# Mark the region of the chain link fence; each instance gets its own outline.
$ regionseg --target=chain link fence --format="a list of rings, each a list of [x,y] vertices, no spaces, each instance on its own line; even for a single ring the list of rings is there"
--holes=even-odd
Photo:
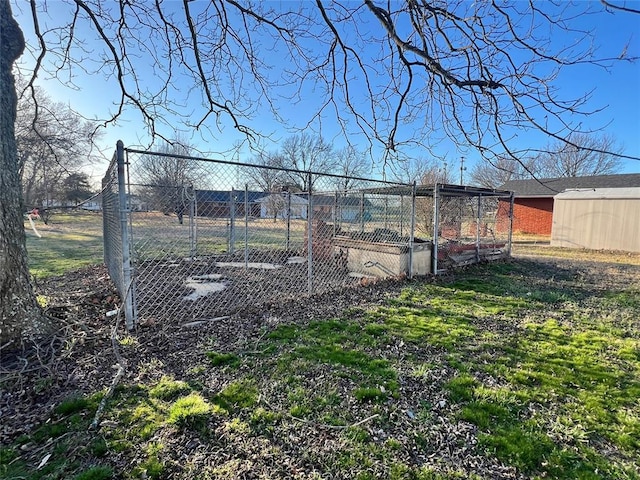
[[[130,328],[138,322],[160,322],[169,319],[180,322],[197,322],[228,315],[241,308],[353,286],[366,285],[382,278],[426,275],[433,271],[432,261],[439,262],[432,254],[434,220],[440,216],[441,235],[435,245],[451,251],[452,241],[461,242],[472,224],[465,220],[455,220],[453,207],[434,203],[434,188],[420,187],[421,197],[414,185],[228,162],[120,148],[103,181],[105,260],[112,277],[129,306],[126,325]],[[458,237],[442,239],[452,223],[458,227]],[[470,199],[464,199],[464,205],[458,201],[458,211],[466,215]],[[482,232],[489,231],[484,227],[487,208],[483,203]],[[442,268],[447,263],[444,257],[439,263]]]
[[[446,185],[435,185],[431,199],[427,200],[435,211],[433,229],[436,234],[433,249],[433,272],[437,273],[465,265],[509,257],[511,252],[511,241],[513,202],[513,196],[510,192],[464,186]]]
[[[136,318],[135,303],[135,288],[132,277],[131,249],[128,210],[128,198],[126,182],[126,166],[124,162],[124,151],[122,143],[118,142],[116,151],[102,181],[103,238],[104,248],[104,260],[111,278],[122,300],[127,328],[132,329],[135,325]]]

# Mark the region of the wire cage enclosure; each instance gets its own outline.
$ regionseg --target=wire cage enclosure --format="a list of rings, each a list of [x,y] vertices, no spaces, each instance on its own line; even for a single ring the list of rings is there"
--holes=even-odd
[[[344,288],[368,284],[382,278],[424,275],[460,264],[458,253],[470,262],[510,254],[510,233],[499,228],[497,199],[509,198],[506,193],[478,189],[454,196],[450,186],[420,186],[366,179],[128,149],[120,143],[103,181],[103,213],[105,262],[123,300],[127,328],[132,329],[139,322],[190,322],[226,316],[242,308]],[[474,244],[474,256],[465,251]]]

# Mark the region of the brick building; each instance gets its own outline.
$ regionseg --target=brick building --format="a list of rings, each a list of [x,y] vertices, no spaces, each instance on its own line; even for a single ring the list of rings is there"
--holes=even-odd
[[[567,190],[598,188],[619,188],[640,187],[640,174],[618,174],[616,175],[606,175],[518,180],[509,181],[500,186],[500,190],[514,191],[514,205],[513,232],[517,233],[551,235],[553,219],[554,196]],[[509,205],[501,200],[498,211],[499,220],[508,215]]]

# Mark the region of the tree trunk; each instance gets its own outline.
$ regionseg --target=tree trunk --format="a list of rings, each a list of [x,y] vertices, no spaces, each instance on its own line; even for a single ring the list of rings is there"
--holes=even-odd
[[[37,335],[43,332],[44,321],[42,313],[39,309],[31,283],[28,269],[23,216],[23,206],[15,136],[15,126],[17,98],[12,70],[14,62],[23,52],[25,44],[23,35],[12,15],[9,0],[0,0],[0,138],[1,142],[0,161],[0,348],[18,340],[24,335]]]

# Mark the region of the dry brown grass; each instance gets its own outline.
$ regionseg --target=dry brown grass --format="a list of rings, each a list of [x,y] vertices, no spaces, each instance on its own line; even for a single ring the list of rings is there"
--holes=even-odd
[[[573,249],[558,247],[552,247],[548,245],[534,244],[528,243],[524,244],[514,243],[512,249],[512,256],[517,257],[560,258],[568,260],[597,262],[602,263],[609,263],[635,265],[640,265],[640,253],[627,252],[603,250],[577,249]]]

